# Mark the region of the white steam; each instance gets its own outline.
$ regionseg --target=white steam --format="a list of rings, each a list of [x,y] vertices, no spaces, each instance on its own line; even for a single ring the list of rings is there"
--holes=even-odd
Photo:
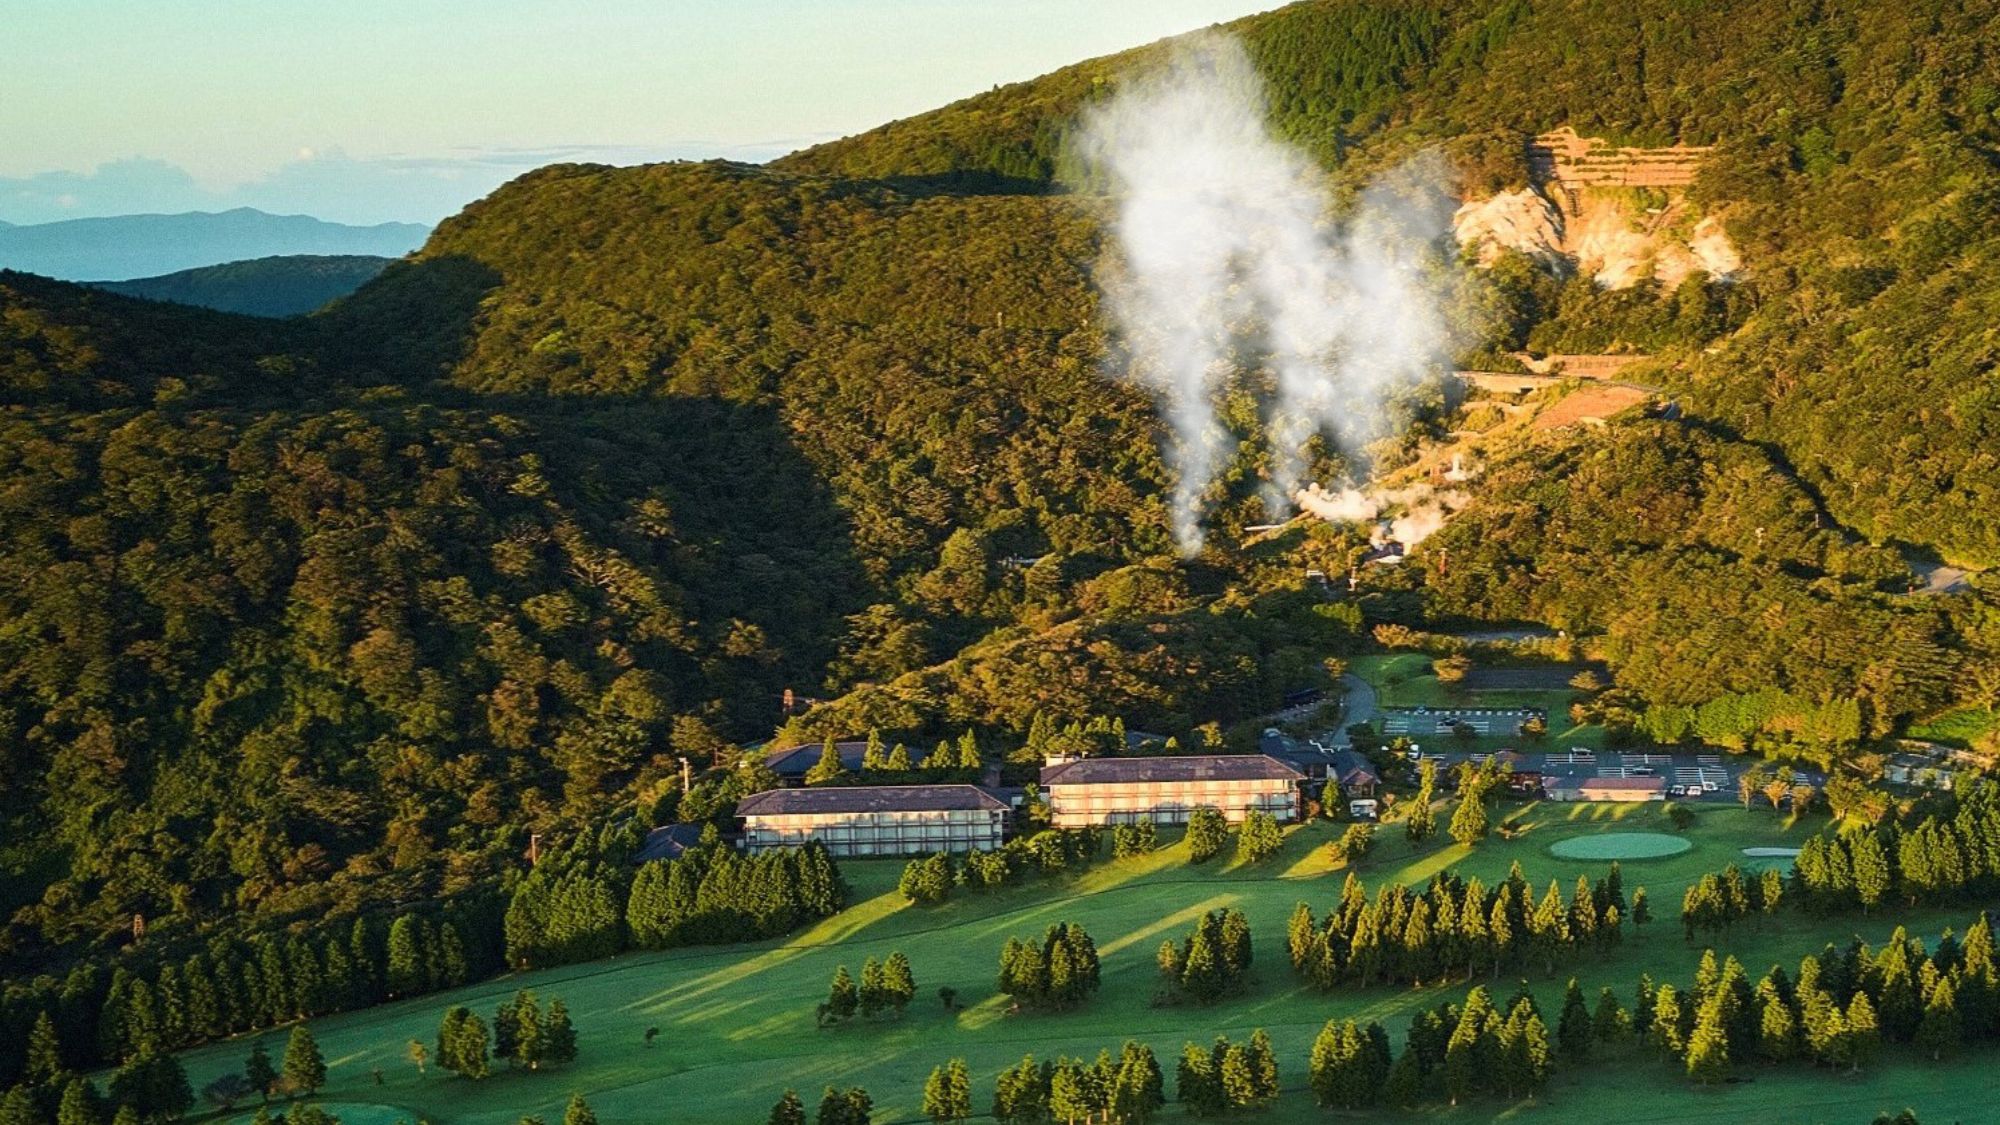
[[[1362,523],[1387,520],[1372,538],[1376,541],[1392,541],[1408,549],[1417,545],[1441,528],[1450,515],[1470,504],[1471,497],[1463,491],[1452,489],[1439,490],[1423,483],[1397,489],[1366,492],[1349,487],[1333,493],[1314,483],[1296,493],[1301,509],[1331,523]]]
[[[1229,450],[1230,437],[1217,417],[1216,400],[1235,371],[1238,346],[1262,348],[1276,393],[1264,406],[1271,449],[1265,504],[1274,516],[1290,511],[1311,437],[1324,433],[1353,459],[1384,430],[1387,399],[1443,362],[1448,345],[1435,284],[1425,270],[1426,256],[1448,226],[1451,199],[1433,187],[1442,180],[1440,161],[1420,159],[1371,185],[1342,225],[1328,220],[1326,184],[1304,156],[1269,134],[1259,78],[1237,41],[1216,33],[1184,39],[1165,68],[1129,82],[1087,118],[1078,150],[1093,179],[1108,185],[1118,202],[1114,230],[1123,268],[1103,270],[1106,303],[1130,355],[1129,375],[1155,395],[1171,431],[1168,455],[1175,472],[1174,530],[1184,552],[1200,549],[1202,499]]]

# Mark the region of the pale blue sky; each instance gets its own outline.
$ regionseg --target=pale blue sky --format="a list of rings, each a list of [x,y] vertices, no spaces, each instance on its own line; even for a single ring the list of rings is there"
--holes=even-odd
[[[1085,59],[1278,5],[1276,0],[462,0],[0,0],[5,62],[0,67],[0,221],[28,222],[145,210],[213,209],[243,204],[349,221],[434,220],[527,168],[561,158],[625,162],[720,155],[755,161]]]

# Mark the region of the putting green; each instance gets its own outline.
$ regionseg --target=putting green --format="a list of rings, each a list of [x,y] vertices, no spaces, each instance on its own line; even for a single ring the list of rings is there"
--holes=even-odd
[[[1619,832],[1579,836],[1559,841],[1549,846],[1550,853],[1558,858],[1593,860],[1634,860],[1666,857],[1691,850],[1693,843],[1684,837],[1652,832]]]

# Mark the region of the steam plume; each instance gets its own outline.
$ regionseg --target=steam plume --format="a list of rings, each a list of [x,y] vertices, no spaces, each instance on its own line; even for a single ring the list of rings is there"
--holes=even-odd
[[[1184,39],[1165,68],[1130,82],[1087,118],[1078,150],[1093,179],[1109,185],[1118,203],[1113,227],[1123,266],[1101,271],[1107,306],[1130,354],[1129,376],[1153,393],[1170,428],[1169,459],[1175,471],[1174,530],[1184,552],[1200,549],[1202,499],[1228,451],[1229,436],[1217,418],[1215,398],[1232,376],[1235,345],[1246,335],[1263,345],[1275,393],[1264,405],[1272,457],[1265,504],[1273,516],[1289,512],[1302,473],[1306,443],[1316,433],[1326,434],[1354,459],[1383,429],[1388,398],[1442,361],[1447,339],[1424,258],[1447,228],[1451,200],[1430,188],[1442,179],[1439,161],[1419,159],[1370,186],[1344,225],[1326,219],[1326,186],[1311,163],[1267,130],[1260,79],[1237,41],[1218,33]]]

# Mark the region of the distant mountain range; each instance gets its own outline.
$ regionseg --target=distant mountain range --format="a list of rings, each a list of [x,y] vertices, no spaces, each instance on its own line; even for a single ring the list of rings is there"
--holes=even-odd
[[[217,213],[147,214],[70,220],[22,226],[0,223],[0,266],[64,280],[91,281],[149,278],[200,267],[288,255],[325,255],[398,257],[419,247],[430,232],[424,225],[403,223],[351,226],[300,215],[278,216],[246,207]]]
[[[148,278],[91,283],[94,287],[125,295],[257,316],[282,317],[306,314],[350,293],[377,276],[394,258],[366,255],[284,255],[201,267]]]

